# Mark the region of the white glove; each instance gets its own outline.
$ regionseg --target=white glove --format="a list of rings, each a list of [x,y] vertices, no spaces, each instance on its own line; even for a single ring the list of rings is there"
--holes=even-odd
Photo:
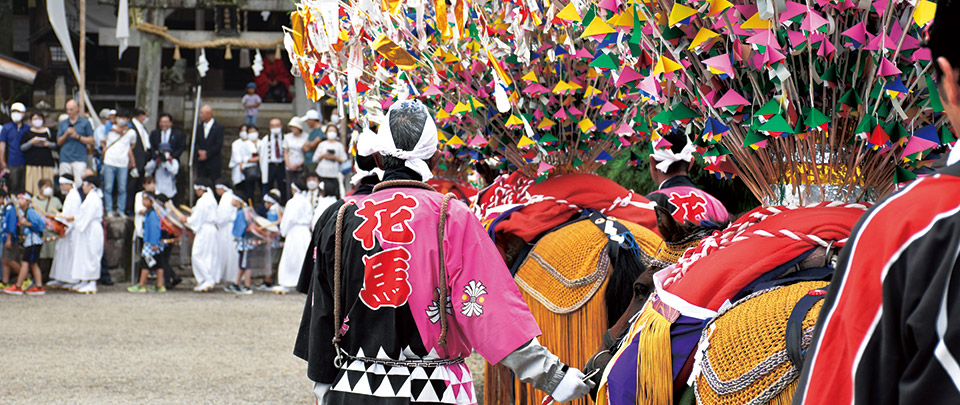
[[[332,386],[332,384],[326,384],[315,382],[313,389],[317,402],[315,402],[319,405],[324,404],[324,398],[326,394]]]
[[[551,395],[556,402],[561,403],[577,399],[588,394],[592,388],[592,381],[583,382],[584,375],[581,371],[575,368],[570,368],[564,375],[562,379]]]

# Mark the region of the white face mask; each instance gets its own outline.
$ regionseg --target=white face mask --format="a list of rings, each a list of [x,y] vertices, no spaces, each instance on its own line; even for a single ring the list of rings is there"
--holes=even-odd
[[[13,122],[19,122],[23,119],[23,115],[25,115],[21,112],[11,112],[11,114],[10,115]]]
[[[142,121],[141,120],[141,124],[146,125],[146,124],[149,120],[149,117],[144,117]]]
[[[259,136],[260,135],[256,132],[248,132],[247,134],[247,138],[245,139],[252,140],[257,140]]]
[[[39,128],[44,126],[44,120],[42,119],[35,119],[31,121],[32,126],[36,128]]]
[[[326,139],[329,140],[334,140],[337,138],[338,134],[339,133],[331,131],[326,133]]]
[[[271,128],[271,134],[276,135],[281,135],[282,131],[282,129],[280,128]]]
[[[118,118],[117,121],[117,125],[122,127],[123,126],[127,125],[129,122],[127,119],[123,118]]]
[[[306,184],[308,189],[310,190],[314,190],[318,188],[319,184],[318,182],[314,181],[308,181]]]
[[[48,187],[45,187],[42,192],[44,196],[50,197],[54,195],[54,192],[52,188]]]
[[[241,132],[239,133],[239,137],[242,141],[243,140],[247,139],[247,134],[245,132]]]

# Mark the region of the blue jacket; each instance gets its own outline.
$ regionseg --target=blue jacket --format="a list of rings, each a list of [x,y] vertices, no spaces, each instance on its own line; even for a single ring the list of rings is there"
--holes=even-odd
[[[30,225],[23,228],[24,244],[25,247],[40,245],[43,243],[42,234],[45,228],[45,223],[44,218],[31,207],[28,207],[25,214],[25,218],[29,221]]]
[[[8,155],[7,164],[10,166],[22,166],[26,164],[25,156],[21,150],[20,147],[22,136],[30,129],[30,125],[23,125],[19,130],[14,122],[10,122],[0,127],[0,142],[5,142],[9,145],[7,147]]]
[[[144,216],[143,231],[143,242],[155,246],[160,246],[162,240],[161,235],[161,224],[157,211],[152,209]]]
[[[232,235],[237,239],[243,239],[246,234],[247,223],[245,214],[242,209],[237,209],[235,219],[233,225],[232,231]]]
[[[7,204],[3,207],[2,218],[2,223],[0,223],[0,232],[2,232],[2,236],[0,236],[0,240],[4,242],[8,240],[13,240],[10,238],[15,238],[17,234],[18,222],[18,218],[15,206],[12,204]]]

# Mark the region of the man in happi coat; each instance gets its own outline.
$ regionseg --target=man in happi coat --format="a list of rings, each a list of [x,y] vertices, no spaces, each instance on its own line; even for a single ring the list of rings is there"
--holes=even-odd
[[[295,354],[308,361],[308,377],[315,382],[315,391],[320,403],[339,404],[477,403],[472,379],[463,359],[475,350],[489,361],[510,367],[519,379],[532,383],[561,402],[585,395],[589,389],[578,370],[565,366],[535,339],[541,333],[491,240],[466,206],[455,200],[447,200],[425,183],[437,158],[437,130],[425,107],[415,100],[394,103],[376,137],[375,158],[385,171],[383,180],[366,199],[341,206],[338,217],[324,223],[316,253],[319,269],[309,301],[314,314],[308,321],[307,345],[298,345]]]
[[[960,149],[955,147],[948,159],[948,166],[931,176],[916,180],[904,189],[874,206],[859,222],[840,256],[840,262],[822,307],[810,351],[807,355],[795,404],[906,404],[910,403],[949,404],[960,403],[960,281],[958,254],[960,249]],[[960,72],[960,50],[954,42],[959,32],[955,22],[960,21],[960,4],[938,2],[929,42],[933,63],[939,70],[939,92],[945,111],[955,128],[960,124]]]
[[[658,185],[658,189],[645,196],[650,200],[656,202],[658,206],[665,208],[676,220],[682,222],[689,221],[695,224],[699,224],[705,220],[719,224],[728,220],[729,214],[721,202],[713,196],[698,188],[688,176],[688,172],[692,165],[695,147],[684,134],[679,132],[666,134],[662,137],[665,147],[658,147],[654,144],[654,152],[649,156],[650,173],[653,180]]]

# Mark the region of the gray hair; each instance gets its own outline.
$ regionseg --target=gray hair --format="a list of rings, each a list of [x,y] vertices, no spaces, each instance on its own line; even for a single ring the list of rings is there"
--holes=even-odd
[[[391,107],[389,114],[389,121],[390,131],[393,137],[395,146],[399,149],[409,151],[415,148],[423,131],[426,121],[429,117],[427,112],[423,105],[417,102],[407,101],[402,101]],[[389,156],[383,156],[383,161],[384,169],[390,169],[401,168],[405,166],[405,160]]]

